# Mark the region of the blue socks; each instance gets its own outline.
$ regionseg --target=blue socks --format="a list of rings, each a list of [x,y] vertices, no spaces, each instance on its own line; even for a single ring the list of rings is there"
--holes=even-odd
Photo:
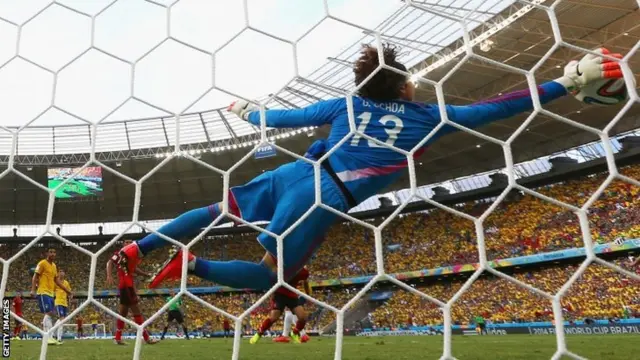
[[[177,218],[161,227],[158,232],[173,239],[179,240],[184,237],[197,235],[201,230],[207,226],[221,214],[218,204],[214,204],[207,207],[191,210],[181,215]],[[139,251],[144,255],[152,251],[171,244],[155,234],[151,233],[138,242]]]
[[[221,285],[239,289],[248,288],[258,290],[268,290],[276,281],[276,276],[265,264],[242,261],[213,261],[196,258],[195,264],[189,266],[193,274]],[[179,241],[183,237],[198,235],[202,228],[206,227],[221,214],[218,203],[210,206],[192,210],[187,212],[160,228],[158,232]],[[155,234],[151,233],[137,243],[140,252],[144,255],[155,250],[171,244]]]
[[[234,260],[235,261],[213,261],[196,258],[194,267],[191,273],[197,276],[224,286],[228,286],[237,289],[243,289],[247,288],[257,290],[266,290],[272,287],[276,280],[276,276],[265,264]]]

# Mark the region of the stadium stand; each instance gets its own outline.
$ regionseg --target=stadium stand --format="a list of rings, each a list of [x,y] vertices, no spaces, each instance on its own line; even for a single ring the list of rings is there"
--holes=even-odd
[[[391,222],[383,232],[387,270],[394,273],[476,262],[475,234],[471,223],[442,210],[431,210],[406,215]],[[497,208],[488,220],[486,241],[489,259],[503,259],[583,246],[579,227],[573,214],[535,197],[515,194]],[[454,324],[468,324],[472,317],[479,314],[494,323],[552,320],[549,302],[512,283],[492,276],[482,276],[462,297],[453,308]],[[592,264],[563,300],[567,320],[616,319],[640,314],[640,286],[608,268]],[[324,245],[311,262],[310,269],[314,280],[337,279],[374,274],[373,236],[361,226],[350,224],[338,224],[331,230]],[[640,237],[640,199],[638,189],[623,182],[613,182],[590,210],[590,221],[594,242],[605,243]],[[376,286],[372,292],[391,291],[392,295],[380,302],[365,297],[353,307],[366,310],[366,314],[346,325],[391,329],[417,325],[439,325],[442,321],[440,311],[436,306],[406,292],[383,284]],[[254,239],[255,234],[234,234],[213,237],[197,244],[193,252],[212,258],[257,260],[263,251]],[[555,263],[508,269],[516,278],[546,291],[556,291],[576,271],[578,264]],[[605,178],[597,174],[540,188],[539,192],[572,204],[582,204]],[[60,248],[56,262],[63,269],[75,290],[86,289],[89,279],[88,262],[74,250],[55,243]],[[32,247],[11,266],[8,291],[24,291],[28,289],[32,272],[21,270],[33,268],[45,247]],[[412,285],[437,299],[448,299],[458,290],[465,278],[461,275],[416,280]],[[204,334],[221,328],[222,317],[188,298],[185,303],[187,320]],[[261,294],[230,292],[200,295],[202,299],[234,314],[241,314],[245,302],[254,303]],[[314,296],[335,306],[343,306],[352,296],[357,287],[337,286],[322,286],[315,289]],[[309,303],[310,329],[325,330],[335,319],[334,313]],[[163,305],[165,297],[143,296],[142,305],[148,317]],[[460,210],[477,216],[492,203],[488,200],[457,205]],[[103,267],[112,252],[108,250],[99,257],[96,290],[106,289]],[[261,315],[268,313],[269,304],[265,302],[253,312],[246,330],[258,328]],[[25,306],[26,319],[38,324],[35,301],[27,299]],[[1,256],[9,256],[25,245],[8,243],[0,246]],[[145,261],[145,266],[162,263],[167,253],[157,252]],[[624,175],[640,179],[640,165],[622,168]],[[614,263],[628,269],[631,263],[624,252],[615,256]],[[100,313],[100,323],[105,323],[107,332],[111,331],[115,321]],[[159,331],[165,318],[161,317],[152,324],[151,331]],[[190,279],[190,286],[203,287],[215,285]],[[115,306],[115,298],[101,299],[107,306]],[[88,309],[80,315],[86,320],[95,309]],[[96,252],[102,245],[92,244],[85,247]],[[141,281],[137,287],[145,288]]]

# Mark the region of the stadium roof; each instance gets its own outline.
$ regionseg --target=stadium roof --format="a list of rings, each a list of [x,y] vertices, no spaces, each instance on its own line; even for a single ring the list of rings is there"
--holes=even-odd
[[[447,1],[415,1],[444,16],[468,16],[475,51],[483,57],[523,69],[531,69],[555,43],[547,13],[540,9],[508,1],[491,3],[471,0]],[[442,78],[462,57],[455,52],[462,47],[462,40],[450,41],[461,35],[456,23],[412,7],[400,10],[377,28],[383,39],[403,45],[406,51],[403,61],[412,66],[412,71],[434,80]],[[604,43],[612,51],[626,54],[640,39],[640,18],[637,2],[632,0],[609,1],[570,0],[559,3],[555,11],[563,41],[589,49]],[[157,164],[156,157],[169,151],[174,140],[167,129],[175,129],[173,118],[156,118],[104,124],[99,129],[96,142],[99,160],[118,164],[118,170],[138,179]],[[143,190],[141,218],[171,217],[202,199],[220,198],[221,178],[208,171],[202,172],[197,165],[187,160],[174,162],[153,176]],[[258,139],[255,130],[224,111],[214,110],[182,117],[180,131],[183,148],[201,156],[204,161],[226,170],[247,153],[241,147]],[[465,133],[456,133],[434,143],[419,161],[418,184],[423,185],[504,167],[504,157],[499,146]],[[18,140],[16,163],[27,165],[59,163],[84,163],[89,156],[73,152],[89,147],[91,128],[85,125],[25,129]],[[270,99],[268,107],[301,107],[321,99],[340,96],[353,88],[351,64],[359,49],[359,41],[307,77],[296,79]],[[524,77],[472,58],[455,71],[444,86],[447,103],[464,104],[525,87]],[[597,139],[596,135],[545,116],[538,116],[513,144],[513,156],[516,163],[546,155]],[[56,212],[72,223],[108,216],[113,219],[130,217],[134,190],[114,176],[107,174],[104,201],[98,206],[92,202],[56,205]],[[553,112],[597,128],[603,128],[616,114],[618,107],[587,107],[568,97],[545,107]],[[325,135],[327,128],[292,133],[288,130],[272,130],[278,144],[301,155],[315,136]],[[554,52],[534,75],[539,83],[560,76],[565,63],[581,54],[566,46]],[[272,158],[248,161],[233,174],[232,185],[246,181],[264,169],[276,166],[291,159],[280,154]],[[525,115],[482,128],[482,133],[504,140],[524,121]],[[637,103],[613,129],[612,134],[639,128]],[[47,200],[38,195],[29,200],[5,199],[16,204],[30,204],[29,209],[37,208],[29,219],[44,219],[37,204]],[[417,96],[422,101],[435,101],[434,91],[427,85],[420,84]],[[0,163],[7,160],[8,138],[0,133]],[[640,53],[630,59],[631,70],[638,76]],[[47,175],[34,168],[33,178],[45,180]],[[408,183],[406,178],[393,189],[404,189]],[[150,158],[142,161],[120,162],[131,158]],[[373,37],[365,33],[362,42],[371,42]],[[32,221],[17,217],[20,223]],[[443,37],[436,39],[433,29]],[[483,34],[492,34],[486,40]]]
[[[383,39],[392,41],[410,38],[416,44],[407,48],[403,59],[409,66],[437,53],[463,35],[461,29],[452,26],[455,22],[414,7],[401,8],[399,3],[399,9],[375,29],[383,34]],[[353,89],[353,79],[350,62],[362,42],[372,42],[372,37],[364,34],[361,40],[354,43],[341,53],[329,58],[327,64],[303,78],[296,78],[279,92],[265,97],[269,107],[302,107],[319,100],[343,95]],[[169,147],[175,145],[175,117],[168,116],[139,119],[127,119],[123,121],[106,121],[96,128],[95,152],[128,151],[142,149]],[[180,142],[187,148],[194,144],[202,144],[207,149],[237,145],[256,141],[258,130],[222,108],[180,116]],[[91,151],[91,125],[74,121],[72,125],[52,126],[39,126],[37,122],[21,131],[17,143],[16,155],[51,155],[76,154]],[[481,11],[470,11],[478,6],[478,0],[456,0],[446,5],[434,4],[432,8],[444,13],[460,17],[468,15],[470,24],[476,26],[488,20],[510,5],[512,0],[497,0],[481,6]],[[0,132],[0,155],[7,155],[10,150],[10,134]],[[281,131],[272,130],[272,135],[287,136]],[[46,163],[52,157],[39,157]],[[33,164],[33,159],[24,160]]]
[[[569,45],[590,49],[604,45],[613,52],[625,55],[640,42],[640,13],[637,2],[632,0],[601,1],[589,0],[562,0],[555,9],[555,15],[563,41]],[[475,48],[476,53],[494,61],[522,69],[530,69],[554,46],[554,38],[548,13],[541,9],[533,8],[518,20],[501,29]],[[457,133],[440,140],[431,147],[422,162],[432,175],[428,177],[432,181],[442,181],[448,178],[504,167],[502,151],[497,145],[488,145],[486,141],[465,133]],[[445,84],[444,89],[448,102],[462,104],[476,101],[527,87],[524,76],[503,70],[491,64],[473,59],[457,70]],[[563,150],[598,139],[595,134],[564,123],[551,117],[539,115],[512,144],[514,162],[521,162]],[[598,129],[603,129],[616,115],[621,107],[584,106],[570,97],[543,106],[554,113]],[[569,61],[584,55],[569,46],[560,46],[535,73],[537,84],[562,76],[563,67]],[[481,132],[498,139],[505,140],[522,124],[529,114],[525,114],[481,128]],[[640,104],[635,103],[609,134],[617,134],[640,127]],[[523,7],[511,7],[475,32],[481,33],[507,19]],[[430,72],[425,77],[436,80],[441,78],[457,63],[453,61]],[[636,51],[628,60],[637,82],[640,71],[640,54]],[[421,86],[417,97],[426,102],[436,101],[434,91],[426,86]],[[415,66],[422,69],[437,61],[435,57]],[[443,56],[462,44],[458,43],[442,51]],[[545,1],[546,6],[553,1]]]
[[[444,16],[460,18],[467,16],[472,40],[478,42],[482,35],[509,23],[474,49],[478,54],[490,59],[523,69],[530,69],[555,44],[548,16],[544,10],[509,1],[481,2],[472,0],[442,1],[431,0],[414,2]],[[382,39],[403,45],[406,52],[402,60],[415,72],[422,71],[427,79],[439,80],[462,58],[453,52],[462,47],[461,31],[455,22],[414,7],[400,9],[375,29],[382,34]],[[638,42],[640,17],[637,2],[630,0],[606,1],[568,0],[560,3],[555,12],[564,42],[590,49],[604,42],[613,51],[625,54]],[[166,117],[103,123],[98,127],[95,142],[96,152],[103,153],[102,160],[155,155],[175,144],[175,118]],[[353,89],[351,63],[357,54],[360,42],[370,42],[374,39],[366,33],[363,38],[305,78],[297,78],[276,94],[270,94],[269,107],[301,107],[321,99],[339,96]],[[34,126],[22,130],[17,141],[16,162],[28,164],[59,162],[83,163],[87,157],[50,156],[89,153],[91,145],[91,126],[84,125]],[[180,140],[185,150],[194,149],[220,151],[249,145],[258,139],[257,129],[220,108],[209,111],[182,116],[180,120]],[[467,103],[526,87],[525,78],[474,58],[455,71],[444,87],[448,103]],[[422,163],[433,173],[443,174],[443,179],[474,171],[469,165],[485,164],[480,170],[501,167],[498,146],[489,146],[480,152],[474,147],[484,141],[462,133],[450,136],[434,145]],[[571,147],[594,139],[594,135],[540,115],[514,144],[514,157],[523,160]],[[564,99],[547,108],[553,112],[601,129],[615,114],[618,108],[586,108],[571,99]],[[580,54],[564,46],[552,54],[536,73],[538,83],[560,76],[564,63]],[[514,117],[508,121],[486,127],[482,132],[504,140],[522,123],[524,117]],[[7,161],[11,146],[11,135],[0,131],[0,163]],[[637,106],[634,106],[616,130],[627,130],[636,127]],[[417,100],[435,102],[435,93],[429,85],[420,85]],[[286,130],[270,130],[273,137],[306,136]],[[630,58],[632,70],[638,72],[639,55]],[[465,170],[451,174],[446,168]],[[480,50],[484,46],[490,48],[487,52]]]

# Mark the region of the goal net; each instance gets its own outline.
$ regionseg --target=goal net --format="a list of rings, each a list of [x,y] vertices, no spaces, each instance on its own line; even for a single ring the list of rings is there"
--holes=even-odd
[[[596,256],[588,217],[589,208],[611,182],[617,179],[639,186],[639,182],[618,172],[610,144],[610,129],[638,99],[635,91],[630,91],[631,98],[605,129],[594,128],[542,109],[536,85],[536,72],[561,46],[582,54],[593,53],[592,48],[585,48],[565,41],[559,27],[556,12],[559,1],[472,1],[453,6],[436,1],[391,1],[381,24],[370,24],[348,16],[359,11],[334,12],[330,1],[320,1],[315,21],[292,39],[283,28],[274,34],[252,22],[252,6],[259,6],[257,1],[238,1],[234,8],[205,16],[207,22],[215,22],[235,10],[239,15],[232,34],[211,49],[206,49],[208,38],[188,42],[182,39],[173,22],[188,1],[139,0],[145,10],[128,12],[119,7],[134,1],[118,0],[103,7],[86,5],[75,7],[68,1],[55,1],[32,11],[30,16],[15,17],[0,10],[0,20],[16,32],[15,43],[7,59],[0,62],[0,70],[12,66],[12,61],[19,61],[43,71],[44,77],[53,79],[47,89],[52,97],[43,110],[35,112],[17,126],[0,126],[11,138],[6,170],[0,172],[0,178],[14,173],[48,194],[45,232],[8,259],[2,259],[3,273],[0,291],[4,296],[11,268],[23,254],[44,236],[52,236],[91,259],[87,298],[66,318],[67,323],[89,306],[124,321],[137,331],[133,359],[140,359],[143,330],[167,311],[169,304],[165,305],[141,325],[124,318],[94,298],[95,279],[102,266],[96,260],[135,226],[157,233],[140,221],[141,185],[174,158],[179,157],[211,170],[223,178],[223,215],[277,239],[278,282],[240,315],[234,315],[204,301],[189,291],[185,265],[177,296],[188,297],[231,320],[234,336],[232,360],[240,359],[243,321],[279,287],[284,286],[335,314],[335,359],[342,359],[345,313],[379,282],[390,283],[437,306],[442,313],[443,333],[442,359],[453,359],[452,340],[452,307],[484,272],[529,290],[546,300],[553,314],[557,348],[553,358],[582,358],[567,348],[564,332],[562,297],[590,264],[597,263],[637,280],[639,275]],[[344,142],[356,137],[366,139],[376,147],[385,147],[406,155],[411,196],[377,227],[322,204],[320,182],[315,183],[316,202],[312,209],[323,208],[374,233],[371,246],[375,248],[375,275],[340,308],[307,295],[285,283],[283,266],[283,238],[310,215],[308,211],[282,235],[272,234],[231,214],[228,195],[231,177],[238,168],[267,146],[293,158],[313,163],[318,180],[322,163],[339,148],[331,148],[319,161],[311,161],[288,149],[278,141],[315,128],[281,130],[267,128],[264,113],[265,109],[293,107],[282,92],[295,93],[299,84],[313,88],[316,94],[306,97],[307,104],[330,97],[346,97],[350,116],[350,131]],[[352,66],[359,49],[355,46],[341,52],[339,57],[328,56],[335,72],[321,71],[319,76],[309,77],[301,65],[303,46],[314,48],[340,37],[342,27],[355,29],[361,37],[355,41],[372,44],[379,48],[385,43],[395,43],[407,52],[405,59],[410,70],[404,74],[425,91],[430,91],[444,115],[447,80],[466,62],[473,58],[522,77],[521,85],[532,91],[534,111],[507,139],[498,139],[454,123],[445,117],[438,127],[451,126],[499,148],[508,182],[493,204],[481,214],[472,216],[438,202],[419,192],[414,155],[434,134],[426,134],[419,146],[403,151],[366,134],[357,125],[352,106],[353,96],[370,78],[357,87],[353,83]],[[555,293],[544,291],[493,268],[487,255],[485,240],[485,221],[513,189],[541,199],[578,214],[586,258],[570,279]],[[474,224],[479,265],[473,274],[450,299],[436,299],[389,274],[385,269],[382,230],[412,201],[418,199]],[[607,181],[580,207],[548,197],[519,184],[514,169],[512,143],[540,113],[593,134],[602,141],[608,172]],[[56,193],[90,166],[97,166],[135,186],[131,225],[94,254],[57,233],[53,218]],[[86,155],[74,158],[84,164],[51,189],[29,178],[21,164],[22,140],[50,109],[61,112],[83,124],[90,135]],[[154,154],[161,162],[137,180],[126,175],[97,146],[102,126],[132,102],[163,113],[174,126],[163,126],[163,135],[171,146]],[[190,136],[181,126],[185,116],[214,90],[230,99],[242,98],[255,102],[261,109],[260,127],[245,126],[246,133],[233,140],[220,140],[210,151],[215,154],[246,147],[247,153],[228,169],[220,169],[201,160],[199,148],[191,146]],[[554,43],[533,66],[523,69],[487,58],[482,54],[495,45],[494,37],[534,10],[548,16],[549,34]],[[83,24],[80,33],[88,46],[79,46],[73,57],[49,63],[25,50],[31,24],[52,11],[65,12]],[[118,46],[98,46],[102,20],[117,10],[116,16],[126,13],[160,13],[161,17],[152,46],[136,49],[135,56],[124,58]],[[73,65],[81,66],[87,55],[103,57],[99,66],[109,63],[109,70],[91,69],[90,74],[100,73],[109,78],[116,75],[109,72],[124,70],[124,81],[109,82],[108,91],[118,94],[103,103],[99,113],[87,108],[84,98],[69,99],[58,95],[67,85],[67,75],[82,78],[83,72]],[[288,79],[274,88],[263,88],[273,74],[240,57],[223,61],[221,53],[232,46],[249,49],[243,57],[255,59],[264,48],[257,42],[243,42],[242,34],[256,33],[282,49],[281,54],[269,62],[287,65],[274,71]],[[149,70],[143,66],[152,56],[165,56],[178,48],[197,52],[197,60],[177,60],[172,64]],[[171,76],[179,84],[165,97],[137,83],[152,78],[159,80]],[[199,87],[175,79],[174,66],[183,68],[205,63],[205,71],[197,76]],[[202,240],[205,234],[220,222],[222,215],[186,245],[158,233],[162,238],[185,251]],[[96,332],[88,325],[83,325],[84,337],[107,337],[105,325],[100,323]],[[226,119],[240,120],[221,109],[220,130],[234,132]],[[46,342],[58,328],[45,332],[36,325],[28,323]],[[626,61],[640,46],[636,45],[620,63],[626,76],[632,75]],[[327,23],[337,26],[329,34],[315,32]],[[75,325],[64,324],[65,334],[77,337]],[[234,87],[229,74],[235,78],[245,76],[243,87]],[[106,81],[104,77],[87,75],[87,86],[96,81]],[[399,71],[383,63],[376,70]],[[82,183],[83,191],[95,191],[95,186]],[[46,359],[48,346],[42,346],[40,358]],[[102,93],[88,90],[88,97],[100,97]],[[365,8],[373,7],[366,1],[355,1]]]
[[[76,339],[106,339],[107,337],[106,328],[105,324],[101,323],[94,326],[91,324],[82,324],[82,333],[79,333],[77,325],[69,324],[64,324],[62,338],[69,337]]]

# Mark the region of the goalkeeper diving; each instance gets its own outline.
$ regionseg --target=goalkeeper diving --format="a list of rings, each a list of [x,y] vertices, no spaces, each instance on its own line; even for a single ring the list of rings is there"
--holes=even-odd
[[[410,152],[442,122],[439,105],[413,102],[415,87],[407,76],[384,68],[363,83],[379,66],[379,49],[365,44],[353,68],[356,86],[360,86],[357,96],[352,97],[352,106],[356,129],[377,141],[355,134],[343,143],[338,144],[350,131],[347,99],[339,98],[318,102],[305,108],[284,110],[266,110],[266,126],[273,128],[294,128],[329,125],[331,129],[327,139],[319,140],[312,144],[304,156],[311,160],[317,160],[334,147],[339,146],[321,165],[320,183],[322,203],[344,213],[370,197],[380,193],[407,171],[407,156],[381,145],[382,143]],[[297,160],[261,174],[246,184],[228,189],[228,208],[230,213],[247,222],[268,221],[267,231],[281,236],[315,204],[314,165],[303,160]],[[188,273],[213,282],[238,289],[267,290],[276,283],[276,238],[261,232],[256,239],[267,251],[261,262],[207,260],[188,253]],[[285,281],[289,281],[304,267],[324,240],[324,235],[339,216],[325,209],[316,208],[283,239]],[[561,78],[538,85],[537,90],[540,102],[545,104],[575,92],[597,81],[622,77],[622,71],[616,61],[590,54],[568,64]],[[495,98],[464,106],[448,105],[444,109],[449,120],[465,127],[474,129],[533,109],[530,90],[521,90]],[[188,211],[159,229],[159,233],[176,240],[196,235],[222,214],[222,202]],[[126,269],[128,264],[136,264],[149,253],[172,244],[154,233],[125,247],[119,253],[118,265]],[[149,288],[158,287],[164,280],[181,278],[183,251],[177,251],[152,279]],[[260,126],[260,113],[257,107],[244,100],[238,100],[227,109],[252,125]],[[406,67],[397,61],[398,48],[386,44],[381,51],[385,64],[403,72],[407,71]],[[459,130],[446,124],[415,152],[416,158],[441,137]],[[601,54],[609,54],[603,47],[595,51]],[[620,54],[610,54],[614,58],[621,58]]]

